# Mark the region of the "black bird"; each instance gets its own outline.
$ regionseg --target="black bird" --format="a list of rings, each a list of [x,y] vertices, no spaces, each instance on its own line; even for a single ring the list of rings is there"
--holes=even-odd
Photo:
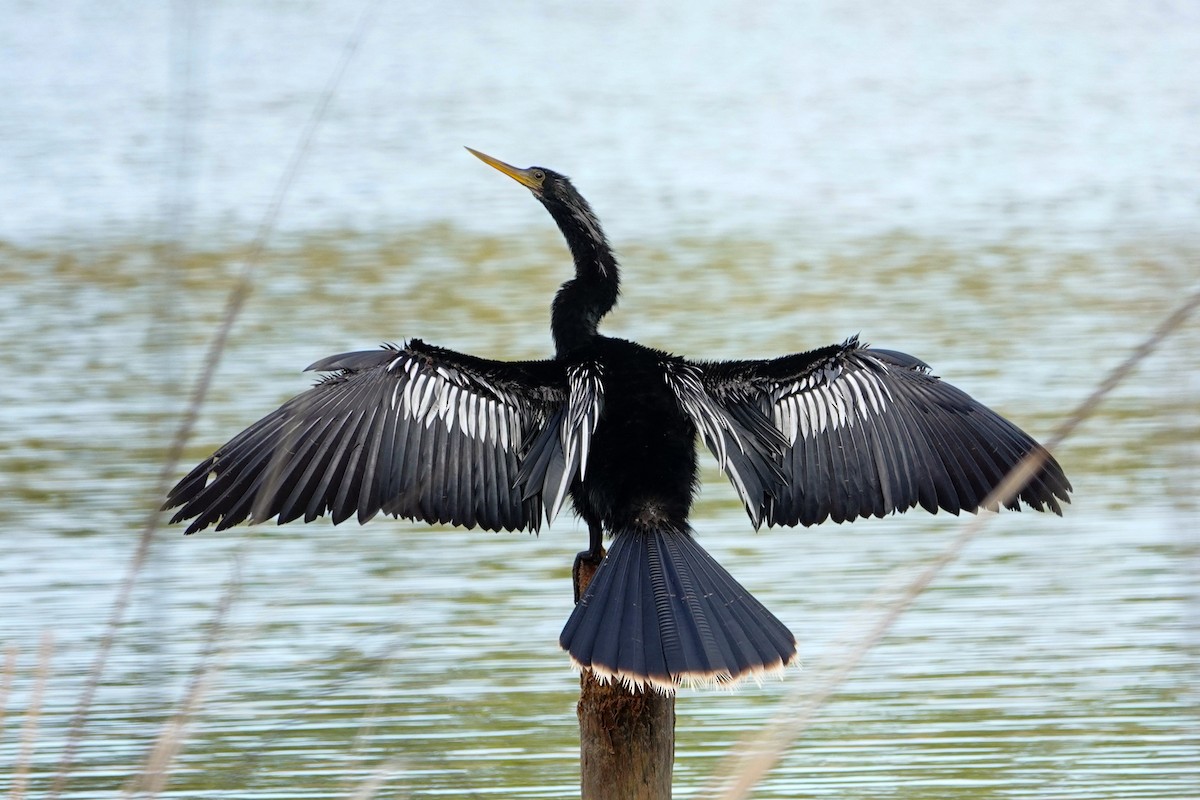
[[[868,348],[853,337],[840,344],[773,359],[724,362],[696,361],[598,333],[598,322],[616,305],[619,289],[618,263],[590,206],[566,177],[543,167],[519,169],[472,150],[478,158],[527,187],[556,221],[574,258],[575,274],[555,294],[551,319],[555,358],[522,362],[491,361],[413,340],[404,345],[332,356],[307,367],[329,375],[229,441],[174,486],[164,506],[180,508],[171,521],[193,520],[186,533],[278,518],[279,524],[329,514],[336,525],[355,514],[362,524],[380,512],[410,519],[496,530],[534,530],[557,515],[567,497],[589,528],[590,544],[577,560],[603,561],[559,638],[576,666],[634,687],[672,691],[679,683],[727,683],[781,668],[797,655],[793,634],[696,543],[688,519],[698,479],[695,439],[700,435],[734,485],[754,526],[838,523],[910,509],[977,511],[987,494],[1023,456],[1042,447],[1014,425],[932,374],[926,363],[900,352]],[[1027,506],[1060,514],[1071,487],[1057,461],[1049,458],[1018,495]],[[604,557],[603,535],[613,538]]]

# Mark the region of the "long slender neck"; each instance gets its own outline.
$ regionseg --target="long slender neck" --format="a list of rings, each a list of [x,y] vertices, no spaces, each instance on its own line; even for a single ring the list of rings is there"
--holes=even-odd
[[[564,235],[574,260],[576,273],[574,278],[564,283],[556,294],[552,307],[551,329],[558,354],[562,356],[594,340],[601,320],[616,304],[619,293],[619,271],[616,259],[597,220],[586,203],[580,197],[577,204],[545,203]]]

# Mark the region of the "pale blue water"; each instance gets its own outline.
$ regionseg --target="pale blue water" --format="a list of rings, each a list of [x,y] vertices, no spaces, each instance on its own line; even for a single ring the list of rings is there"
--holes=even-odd
[[[900,230],[998,239],[1018,230],[1055,242],[1115,233],[1175,237],[1192,235],[1200,202],[1200,107],[1191,74],[1200,60],[1198,8],[1187,2],[1020,2],[956,8],[925,2],[887,11],[870,2],[730,4],[602,3],[583,9],[548,9],[540,2],[381,4],[329,112],[280,222],[290,232],[346,227],[369,231],[450,219],[489,233],[540,223],[538,207],[494,203],[499,177],[487,181],[459,148],[464,143],[519,164],[542,163],[573,175],[623,242],[673,231],[792,230],[802,241]],[[154,230],[164,199],[192,204],[197,236],[244,236],[259,222],[300,130],[321,94],[365,3],[211,3],[187,14],[168,4],[9,2],[1,35],[0,239]],[[186,165],[178,167],[180,126],[186,128]]]
[[[381,6],[290,194],[187,457],[192,462],[309,382],[298,370],[323,355],[413,336],[484,355],[527,358],[548,352],[547,302],[569,268],[550,222],[532,199],[459,149],[465,143],[519,164],[536,162],[571,173],[605,222],[625,262],[626,293],[607,330],[691,355],[737,357],[804,350],[853,335],[925,358],[940,373],[1042,437],[1196,282],[1200,95],[1188,78],[1200,61],[1200,15],[1187,3],[1012,3],[997,8],[835,3],[796,12],[788,3],[660,5],[424,4]],[[13,787],[43,630],[56,637],[43,712],[33,733],[31,797],[45,792],[81,685],[146,513],[162,451],[249,241],[360,9],[326,2],[206,4],[183,36],[181,5],[4,3],[0,34],[0,533],[0,641],[17,656],[0,736],[0,789]],[[168,788],[176,797],[348,797],[380,769],[391,775],[378,797],[577,797],[576,682],[554,642],[570,607],[569,566],[584,534],[567,518],[538,537],[436,530],[384,520],[362,527],[269,526],[191,537],[160,531],[93,710],[71,796],[110,798],[139,767],[198,659],[216,600],[236,566],[241,585],[209,689]],[[1200,341],[1193,321],[1058,452],[1077,489],[1065,519],[1006,514],[921,598],[772,774],[757,797],[1170,798],[1200,796],[1197,480],[1200,475]],[[880,584],[934,556],[964,523],[916,515],[838,527],[751,533],[732,491],[711,469],[694,520],[706,547],[796,632],[810,664],[857,624],[854,608]],[[675,795],[694,796],[719,759],[813,677],[800,670],[761,688],[680,695]],[[181,266],[153,248],[168,230],[163,204],[183,209]]]

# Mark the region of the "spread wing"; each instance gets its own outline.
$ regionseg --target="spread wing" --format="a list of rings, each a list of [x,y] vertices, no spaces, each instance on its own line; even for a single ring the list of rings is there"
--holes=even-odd
[[[559,405],[525,455],[517,481],[525,487],[523,498],[530,499],[540,495],[544,504],[547,520],[552,521],[558,514],[577,473],[581,481],[585,476],[591,439],[604,408],[604,396],[601,365],[596,362],[585,362],[566,367],[569,392],[566,402]]]
[[[476,358],[413,340],[405,346],[331,356],[307,368],[332,374],[233,438],[183,478],[170,493],[164,508],[180,507],[171,522],[191,520],[188,534],[214,524],[219,531],[247,520],[258,523],[276,516],[280,524],[302,517],[307,522],[329,512],[335,525],[356,514],[361,524],[380,512],[411,519],[496,530],[537,529],[543,512],[539,486],[529,492],[518,480],[522,456],[547,423],[568,400],[566,369],[555,361],[505,362]]]
[[[716,459],[720,468],[727,474],[747,509],[756,528],[762,524],[763,499],[772,495],[788,480],[780,465],[790,443],[760,410],[756,393],[730,382],[723,386],[719,402],[704,386],[705,374],[701,367],[679,360],[663,362],[665,378],[684,412],[690,417],[704,442]]]
[[[709,404],[734,417],[765,422],[785,440],[777,461],[782,480],[743,500],[754,524],[811,525],[829,519],[840,522],[906,510],[919,504],[928,511],[977,511],[988,493],[1027,454],[1042,447],[1024,432],[960,390],[934,376],[924,362],[905,354],[860,346],[856,336],[842,344],[771,360],[698,364]],[[1018,509],[1020,500],[1035,509],[1060,513],[1071,487],[1058,463],[1051,456],[1007,508]],[[736,485],[744,476],[731,475]]]

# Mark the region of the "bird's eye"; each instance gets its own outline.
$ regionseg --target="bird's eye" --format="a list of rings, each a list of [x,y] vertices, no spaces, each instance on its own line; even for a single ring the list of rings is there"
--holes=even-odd
[[[533,177],[539,182],[544,180],[546,176],[543,170],[538,169],[533,171]]]

